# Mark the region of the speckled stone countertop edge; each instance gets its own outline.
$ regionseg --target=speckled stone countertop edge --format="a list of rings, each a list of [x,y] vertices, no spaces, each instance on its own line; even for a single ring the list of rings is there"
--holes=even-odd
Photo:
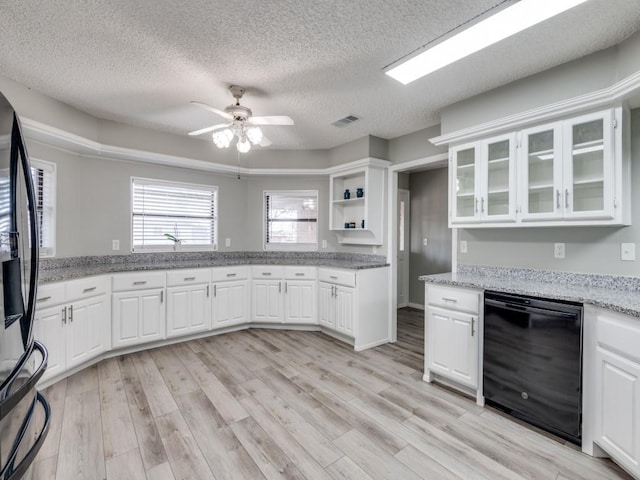
[[[384,267],[388,266],[385,257],[377,255],[355,254],[319,254],[311,255],[289,254],[261,255],[249,254],[246,258],[235,253],[231,255],[199,258],[188,257],[181,259],[163,256],[157,263],[147,253],[143,262],[122,260],[134,260],[132,256],[92,257],[77,257],[61,259],[52,259],[41,262],[39,273],[39,284],[43,284],[108,274],[142,271],[148,271],[235,266],[268,265],[297,266],[313,266],[359,270]]]
[[[428,275],[420,276],[419,279],[428,283],[456,286],[538,297],[588,304],[623,314],[640,318],[640,292],[634,288],[636,277],[625,277],[607,276],[606,282],[611,286],[607,287],[601,286],[598,278],[593,281],[597,286],[583,284],[584,278],[580,277],[577,285],[565,281],[572,276],[566,272],[561,272],[559,276],[551,272],[540,271],[542,279],[542,273],[550,274],[547,280],[529,280],[520,276],[482,274],[477,271],[473,273],[467,273],[463,272]],[[559,278],[563,281],[552,281],[553,278]],[[620,286],[615,283],[619,277]],[[581,276],[587,274],[575,274]]]

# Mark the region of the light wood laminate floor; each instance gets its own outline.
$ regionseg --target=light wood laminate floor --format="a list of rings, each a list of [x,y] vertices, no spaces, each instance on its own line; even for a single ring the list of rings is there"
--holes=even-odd
[[[553,480],[630,478],[610,461],[590,458],[553,437],[520,424],[491,409],[478,407],[472,400],[422,381],[423,355],[423,311],[404,309],[400,310],[398,342],[359,353],[319,332],[248,330],[108,359],[46,389],[53,411],[51,430],[35,464],[34,478],[66,480],[99,479],[261,479],[266,478],[351,479],[548,479]]]

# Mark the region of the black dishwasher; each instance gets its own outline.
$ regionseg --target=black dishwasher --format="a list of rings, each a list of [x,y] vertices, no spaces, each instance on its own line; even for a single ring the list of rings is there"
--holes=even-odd
[[[581,375],[582,341],[582,304],[486,291],[484,313],[483,392],[486,402],[514,416],[579,445],[581,436]]]

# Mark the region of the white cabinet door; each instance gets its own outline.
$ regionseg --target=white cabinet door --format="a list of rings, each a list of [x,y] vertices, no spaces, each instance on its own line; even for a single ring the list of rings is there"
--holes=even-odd
[[[224,282],[217,283],[213,285],[212,306],[212,328],[215,329],[244,323],[248,321],[248,316],[247,314],[249,302],[248,285],[246,280],[239,280],[241,281]]]
[[[252,317],[253,321],[263,323],[283,323],[282,304],[282,280],[261,280],[252,280]]]
[[[353,337],[355,334],[355,288],[336,286],[335,291],[335,329],[341,333]]]
[[[68,307],[66,364],[67,368],[71,368],[110,349],[110,339],[108,311],[106,294],[74,302]]]
[[[165,326],[164,289],[138,291],[114,293],[112,299],[112,341],[115,348],[158,340],[165,338]]]
[[[489,139],[482,142],[481,149],[480,175],[482,180],[480,192],[480,215],[483,222],[507,222],[516,220],[516,209],[515,134],[508,134]]]
[[[318,309],[319,313],[318,318],[320,325],[322,325],[331,328],[335,328],[335,306],[333,299],[334,285],[324,282],[319,282],[319,296]]]
[[[450,153],[450,211],[451,223],[471,223],[480,221],[480,176],[479,178],[480,151],[478,142],[451,148]]]
[[[287,280],[285,283],[285,323],[296,323],[313,324],[317,323],[316,311],[317,307],[316,282],[307,280],[295,281]]]
[[[478,349],[477,316],[467,314],[443,308],[428,306],[426,314],[427,323],[425,332],[426,340],[426,364],[428,369],[436,373],[443,375],[464,385],[474,388],[478,387]]]
[[[42,342],[48,350],[48,363],[47,368],[43,376],[43,380],[53,377],[63,372],[66,368],[66,307],[63,305],[36,310],[34,325],[34,332],[35,338]]]
[[[167,288],[167,337],[174,337],[193,333],[210,329],[211,321],[211,303],[209,299],[209,284],[195,285]]]
[[[601,446],[625,467],[636,473],[640,473],[640,364],[627,359],[597,346],[596,359],[596,382],[598,386],[597,421],[599,425],[597,440]]]

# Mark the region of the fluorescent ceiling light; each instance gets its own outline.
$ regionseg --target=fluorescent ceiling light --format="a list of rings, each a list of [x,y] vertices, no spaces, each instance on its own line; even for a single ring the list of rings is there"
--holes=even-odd
[[[587,1],[587,0],[521,0],[516,3],[481,21],[429,49],[384,72],[405,85],[409,83],[480,50]]]

